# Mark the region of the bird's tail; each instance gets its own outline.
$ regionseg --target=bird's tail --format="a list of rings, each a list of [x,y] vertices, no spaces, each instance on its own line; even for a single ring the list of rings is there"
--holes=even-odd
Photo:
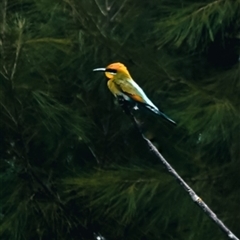
[[[173,120],[163,113],[159,111],[158,115],[162,116],[164,119],[170,122],[174,125],[176,125],[176,122],[174,121]]]
[[[155,108],[149,105],[143,104],[142,108],[143,107],[144,107],[154,113],[162,117],[166,120],[174,125],[176,125],[176,122],[174,121],[165,114],[162,112],[157,108]]]

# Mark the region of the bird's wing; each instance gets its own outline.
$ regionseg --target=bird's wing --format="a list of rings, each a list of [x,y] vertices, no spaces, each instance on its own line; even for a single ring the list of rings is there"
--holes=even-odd
[[[114,82],[121,91],[132,99],[136,101],[142,103],[144,103],[148,104],[146,100],[148,99],[146,95],[140,87],[132,80],[124,80],[118,79],[118,80]]]
[[[125,80],[117,79],[119,80],[115,81],[114,82],[119,91],[126,95],[137,102],[141,103],[147,108],[157,114],[161,116],[175,125],[176,125],[176,123],[166,115],[157,108],[146,95],[136,82],[135,82],[132,80]]]

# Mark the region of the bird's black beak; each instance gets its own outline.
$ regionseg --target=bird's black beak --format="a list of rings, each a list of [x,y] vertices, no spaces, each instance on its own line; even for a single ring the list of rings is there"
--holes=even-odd
[[[106,68],[97,68],[92,70],[95,72],[98,71],[105,72],[106,70]]]

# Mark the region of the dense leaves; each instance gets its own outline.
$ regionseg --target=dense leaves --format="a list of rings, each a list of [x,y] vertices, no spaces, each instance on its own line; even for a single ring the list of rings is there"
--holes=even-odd
[[[1,110],[0,127],[0,233],[1,239],[93,239],[101,235],[108,239],[226,239],[219,229],[195,206],[177,183],[170,177],[139,136],[128,118],[116,103],[107,88],[104,74],[91,72],[93,68],[103,67],[112,62],[119,61],[127,65],[133,78],[139,83],[157,106],[178,123],[176,128],[155,116],[142,112],[134,112],[144,133],[197,193],[218,215],[235,234],[239,236],[240,192],[239,188],[240,148],[240,67],[239,63],[240,49],[240,0],[194,1],[154,0],[150,1],[60,0],[2,0],[0,4],[0,106]]]

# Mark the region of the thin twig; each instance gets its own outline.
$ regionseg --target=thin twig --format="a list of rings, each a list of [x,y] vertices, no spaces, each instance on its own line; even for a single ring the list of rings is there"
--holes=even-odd
[[[195,203],[209,216],[212,221],[216,223],[221,230],[231,239],[235,240],[239,240],[224,224],[217,216],[207,205],[192,189],[179,175],[174,169],[161,154],[148,138],[145,137],[142,133],[137,121],[131,111],[129,110],[127,113],[134,125],[137,130],[140,134],[142,138],[146,141],[150,149],[161,162],[167,169],[170,174],[175,177],[179,183],[190,196],[194,203]]]
[[[193,12],[191,15],[194,15],[207,9],[213,6],[214,5],[218,4],[219,3],[224,1],[222,0],[217,0],[204,6]]]
[[[7,74],[6,76],[1,70],[0,73],[4,78],[8,80]]]
[[[98,157],[95,153],[93,149],[89,146],[88,147],[90,151],[94,157],[97,163],[100,164],[101,161],[100,161]]]
[[[121,11],[125,5],[125,4],[127,0],[125,0],[119,8],[115,14],[111,17],[110,21],[112,22],[117,16]]]
[[[117,0],[113,0],[111,1],[113,2],[109,3],[108,8],[111,9],[115,3],[116,1]]]
[[[95,2],[97,6],[102,14],[102,15],[106,16],[107,14],[107,13],[101,6],[97,0],[95,0]]]
[[[0,104],[10,118],[14,123],[16,126],[17,124],[17,122],[11,113],[4,104],[0,101]]]
[[[15,59],[13,65],[11,74],[10,79],[10,80],[12,84],[12,88],[14,87],[13,83],[13,79],[15,74],[18,60],[20,52],[22,41],[22,37],[23,29],[25,22],[25,20],[23,19],[19,19],[18,21],[19,33],[19,37],[18,37],[16,50]]]

